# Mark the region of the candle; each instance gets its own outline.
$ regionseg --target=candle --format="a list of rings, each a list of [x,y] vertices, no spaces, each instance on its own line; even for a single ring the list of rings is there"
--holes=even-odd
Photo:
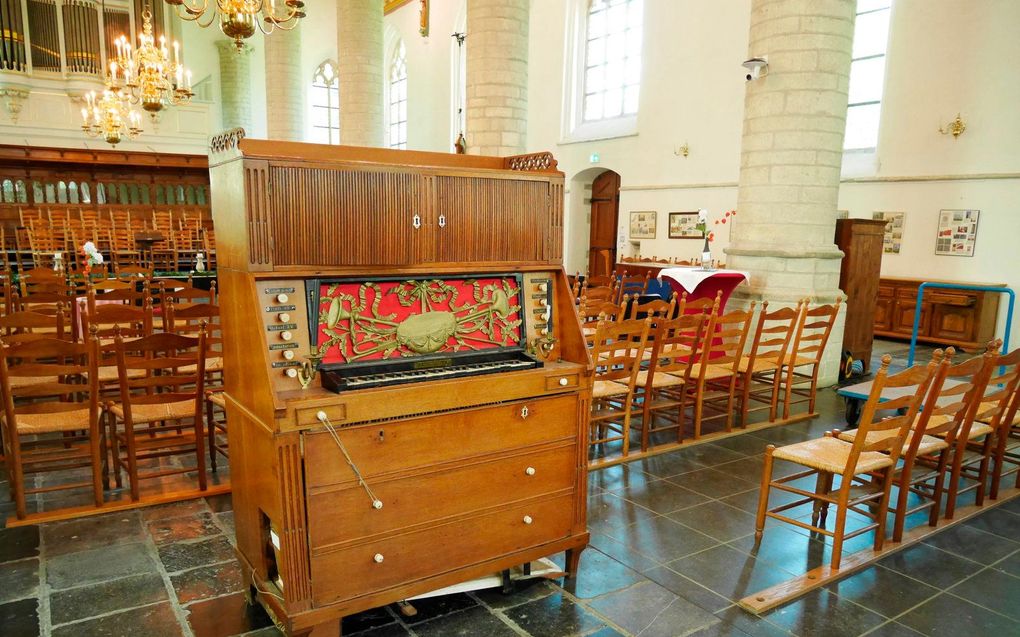
[[[180,66],[176,66],[176,83],[178,87],[183,87],[183,68]]]
[[[81,111],[82,117],[85,124],[88,124],[88,112],[87,108],[82,108]]]
[[[176,40],[173,42],[174,58],[174,63],[179,66],[179,44]]]
[[[186,86],[185,84],[186,89],[190,90],[191,89],[192,79],[192,73],[189,69],[186,73]]]
[[[110,68],[112,80],[114,82],[118,81],[117,80],[117,66],[116,62],[111,62],[110,64]]]

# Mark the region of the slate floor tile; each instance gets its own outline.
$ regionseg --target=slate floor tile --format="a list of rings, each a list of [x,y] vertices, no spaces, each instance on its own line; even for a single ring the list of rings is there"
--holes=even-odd
[[[1006,510],[995,508],[977,515],[963,524],[994,534],[1012,541],[1020,541],[1020,536],[1017,531],[1020,526],[1020,516]]]
[[[168,572],[173,573],[205,565],[235,560],[236,556],[231,546],[225,537],[217,536],[212,538],[193,542],[183,542],[165,545],[158,548],[159,556]]]
[[[1018,551],[1000,561],[993,565],[993,568],[1020,578],[1020,549]]]
[[[879,561],[878,564],[906,575],[936,588],[945,589],[972,575],[982,568],[980,564],[950,554],[924,544],[919,544],[893,554]]]
[[[6,528],[0,528],[0,563],[38,556],[39,552],[40,531],[38,525],[31,525],[22,527]]]
[[[789,633],[764,619],[749,613],[735,605],[714,613],[719,622],[710,625],[691,634],[691,637],[751,637],[789,637]]]
[[[718,501],[712,501],[707,503],[691,507],[669,514],[669,518],[709,536],[721,542],[725,542],[755,533],[755,516],[741,510]]]
[[[758,487],[758,483],[747,481],[720,471],[707,468],[685,474],[681,478],[677,478],[672,481],[686,488],[714,499],[722,498]]]
[[[248,605],[242,592],[231,595],[200,601],[187,606],[188,622],[195,637],[225,637],[240,634],[269,626],[273,623],[260,605]]]
[[[1015,635],[1020,633],[1020,624],[1007,617],[991,612],[968,601],[949,594],[943,593],[898,618],[897,621],[923,634],[932,637],[958,637],[962,635],[976,635],[979,628],[981,635]]]
[[[38,600],[31,598],[0,605],[0,625],[3,629],[3,637],[38,637],[40,630],[38,612]]]
[[[644,579],[639,572],[616,560],[595,548],[590,547],[582,552],[578,574],[573,578],[564,578],[561,582],[561,587],[576,597],[583,599],[595,597],[626,588]]]
[[[712,443],[706,443],[691,446],[678,452],[688,459],[707,467],[714,467],[732,461],[741,459],[747,455],[743,453],[727,448],[725,446]]]
[[[558,593],[510,609],[505,612],[506,616],[533,637],[573,637],[590,633],[605,625],[602,621],[562,594]]]
[[[641,573],[646,577],[671,591],[676,595],[711,612],[716,612],[730,606],[732,602],[703,586],[665,566],[659,566]]]
[[[936,534],[925,539],[924,543],[965,558],[985,564],[990,564],[1020,549],[1020,544],[996,534],[981,530],[977,527],[965,524],[939,530]],[[1020,516],[1015,520],[1014,537],[1020,539]]]
[[[474,596],[490,608],[499,609],[504,609],[541,598],[557,591],[557,588],[551,581],[542,578],[514,581],[514,591],[509,594],[504,594],[501,588],[493,588],[475,591]],[[582,553],[582,564],[585,564],[585,555],[599,553],[595,549],[590,549]]]
[[[855,637],[885,622],[885,618],[861,606],[851,603],[824,589],[816,589],[799,598],[795,601],[765,615],[766,620],[797,635],[825,635],[825,637]]]
[[[342,632],[344,637],[409,637],[411,634],[406,627],[398,623],[387,624],[387,625],[355,633]],[[246,634],[246,637],[262,637],[262,631],[277,630],[274,628],[267,628],[260,632]],[[265,637],[276,637],[276,635],[283,637],[283,634],[278,632],[271,634],[267,633]],[[416,633],[418,636],[422,633]]]
[[[748,595],[769,587],[791,578],[792,574],[773,564],[758,560],[727,545],[720,545],[707,550],[669,563],[668,567],[734,602]]]
[[[867,637],[920,637],[921,634],[914,630],[895,621],[890,621],[867,633]]]
[[[713,446],[724,448],[737,453],[743,456],[754,456],[763,454],[766,446],[766,444],[758,438],[746,435],[738,435],[709,443]]]
[[[507,624],[483,607],[477,607],[444,616],[422,624],[415,624],[414,631],[420,637],[473,637],[481,635],[488,637],[516,637],[517,633]],[[373,630],[372,637],[376,634]]]
[[[147,507],[141,510],[142,518],[143,522],[147,523],[155,520],[176,517],[191,516],[209,512],[210,508],[205,499],[193,499],[152,507]]]
[[[607,533],[624,529],[631,524],[640,520],[654,517],[656,513],[633,502],[627,500],[617,494],[607,492],[603,492],[590,497],[588,501],[588,525],[591,530]]]
[[[641,572],[659,565],[661,563],[639,553],[627,542],[618,540],[603,534],[593,533],[590,538],[589,551],[593,548],[605,554],[611,558],[635,571]],[[584,553],[582,553],[582,564],[584,559]]]
[[[222,530],[214,523],[212,513],[204,513],[194,516],[166,518],[152,521],[148,523],[147,530],[157,545],[167,544],[184,540],[190,540],[219,534]]]
[[[664,563],[705,549],[718,544],[717,540],[680,524],[666,517],[658,517],[635,523],[622,532],[616,534],[616,538],[632,547],[637,551],[657,562]]]
[[[650,624],[640,633],[642,637],[673,637],[677,635],[685,635],[693,631],[718,623],[717,617],[705,610],[681,598],[677,598],[653,618]]]
[[[894,617],[925,600],[938,594],[939,590],[891,570],[877,566],[873,566],[846,578],[829,584],[825,588],[838,595],[841,599],[850,600],[889,618]]]
[[[1010,575],[994,569],[986,569],[965,580],[947,591],[952,594],[984,607],[993,609],[1011,618],[1016,621],[1020,622],[1020,578]]]
[[[642,471],[659,478],[665,478],[700,470],[708,466],[694,459],[690,456],[677,451],[653,456],[640,460],[632,464]]]
[[[171,581],[178,599],[182,605],[188,604],[198,600],[205,599],[239,591],[244,591],[246,583],[243,578],[239,564],[235,561],[200,567],[172,575]]]
[[[664,514],[708,501],[707,497],[680,486],[671,480],[662,479],[646,483],[638,487],[628,487],[611,493],[658,514]]]
[[[391,624],[397,623],[397,617],[390,611],[388,607],[382,607],[347,616],[342,619],[342,627],[341,634],[346,635],[367,632]]]
[[[134,542],[143,542],[145,538],[140,522],[140,514],[136,511],[123,512],[43,525],[42,530],[42,538],[47,556],[52,556]]]
[[[32,558],[0,564],[0,604],[35,596],[38,594],[39,578],[39,559]]]
[[[217,513],[233,511],[232,494],[221,494],[219,495],[211,496],[204,498],[206,504],[210,510]],[[219,458],[217,462],[223,462]]]
[[[465,593],[452,594],[415,600],[411,602],[417,611],[416,615],[412,617],[404,617],[404,622],[412,626],[452,613],[478,606],[476,599]],[[399,612],[394,605],[389,608],[395,613]]]
[[[144,544],[138,542],[60,555],[47,560],[46,573],[47,581],[51,588],[60,589],[89,584],[155,571],[156,565]]]
[[[52,631],[52,637],[121,637],[127,635],[170,637],[177,637],[183,635],[183,631],[168,602],[128,610],[114,614],[56,627]],[[126,627],[130,627],[130,632],[126,632]]]
[[[600,597],[591,601],[588,606],[620,627],[632,633],[639,633],[649,627],[653,620],[678,597],[665,588],[649,580],[645,580],[632,586]]]
[[[635,463],[612,466],[589,473],[588,481],[590,486],[598,487],[599,490],[616,491],[628,487],[637,487],[657,478],[640,470]]]
[[[52,624],[63,624],[116,611],[150,604],[168,599],[168,594],[161,576],[154,573],[148,573],[55,592],[50,595],[50,616]]]

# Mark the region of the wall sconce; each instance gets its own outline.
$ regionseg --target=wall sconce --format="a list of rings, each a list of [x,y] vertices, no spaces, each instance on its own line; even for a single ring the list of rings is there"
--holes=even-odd
[[[940,125],[938,129],[938,132],[944,135],[948,134],[952,134],[955,140],[966,130],[966,124],[961,118],[960,114],[958,113],[955,119],[949,123],[944,127]]]
[[[674,150],[674,156],[682,156],[686,158],[689,154],[689,146],[687,142],[685,142]]]

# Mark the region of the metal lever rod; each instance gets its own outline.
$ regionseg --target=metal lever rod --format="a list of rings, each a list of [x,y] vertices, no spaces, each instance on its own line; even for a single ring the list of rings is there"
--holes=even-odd
[[[319,411],[316,415],[317,419],[324,425],[331,435],[334,441],[342,453],[355,475],[360,486],[362,486],[372,503],[373,509],[381,509],[383,505],[382,501],[377,498],[363,477],[359,469],[353,461],[338,435],[327,414],[323,411]]]

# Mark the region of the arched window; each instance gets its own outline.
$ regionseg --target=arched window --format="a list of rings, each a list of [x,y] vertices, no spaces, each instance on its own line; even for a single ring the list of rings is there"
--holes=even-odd
[[[583,96],[581,107],[581,122],[591,122],[638,114],[642,62],[643,0],[589,0],[584,53]]]
[[[43,203],[45,199],[43,185],[36,181],[32,181],[33,193],[33,203]]]
[[[395,48],[389,74],[389,144],[390,148],[407,149],[407,76],[406,51],[403,41],[399,41]]]
[[[75,204],[79,203],[79,196],[78,187],[77,183],[72,181],[68,185],[68,199],[69,203]]]
[[[97,183],[96,189],[97,203],[100,204],[106,204],[107,202],[106,187],[101,183]]]
[[[18,203],[27,203],[27,193],[25,183],[23,180],[17,180],[15,183],[15,190],[16,198]]]
[[[2,201],[5,203],[14,203],[15,201],[14,185],[12,180],[7,179],[2,182]]]
[[[848,150],[869,150],[877,147],[884,81],[886,54],[888,44],[891,0],[859,0],[857,6],[849,83],[849,95],[844,146]]]
[[[312,111],[312,140],[319,143],[340,144],[340,122],[339,88],[336,62],[327,59],[319,65],[314,74],[310,100]]]
[[[86,204],[91,203],[91,197],[89,185],[87,182],[81,182],[81,201]]]
[[[206,190],[204,186],[199,186],[197,190],[197,203],[204,206],[207,202],[206,195]]]
[[[57,187],[57,202],[64,204],[68,203],[67,192],[67,187],[65,181],[59,181]]]

